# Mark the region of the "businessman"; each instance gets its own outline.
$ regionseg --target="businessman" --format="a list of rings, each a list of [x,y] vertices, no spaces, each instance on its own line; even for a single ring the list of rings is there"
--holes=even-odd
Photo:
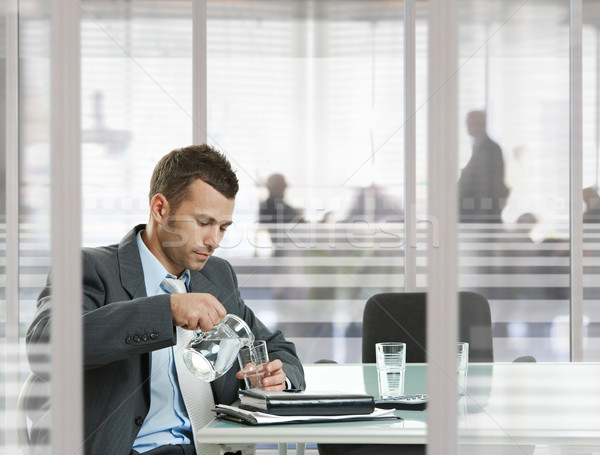
[[[213,254],[231,224],[238,184],[237,178],[226,158],[210,146],[200,145],[175,150],[164,156],[155,167],[151,180],[148,224],[135,226],[118,244],[96,248],[86,248],[83,252],[83,300],[84,422],[85,454],[90,455],[163,455],[212,453],[216,449],[195,437],[195,431],[213,417],[210,410],[216,403],[230,404],[237,399],[242,376],[236,367],[209,384],[194,378],[181,362],[182,342],[191,337],[192,330],[209,331],[229,312],[243,318],[258,339],[267,341],[270,361],[268,365],[269,377],[264,380],[266,389],[304,388],[303,370],[293,344],[287,341],[279,331],[271,332],[244,303],[240,296],[236,276],[230,264]],[[28,352],[33,356],[37,348],[49,342],[51,309],[51,278],[38,299],[36,314],[27,334]],[[38,381],[48,380],[47,375],[29,359]],[[180,280],[178,292],[164,279]]]
[[[488,136],[486,126],[486,113],[482,111],[472,111],[467,114],[466,123],[468,134],[473,137],[473,148],[470,160],[462,170],[459,180],[459,210],[461,222],[479,222],[502,223],[501,214],[509,194],[509,190],[504,181],[504,160],[502,151],[499,145]]]

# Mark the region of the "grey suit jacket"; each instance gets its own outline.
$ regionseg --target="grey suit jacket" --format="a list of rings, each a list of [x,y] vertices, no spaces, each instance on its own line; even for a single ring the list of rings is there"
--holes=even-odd
[[[136,234],[146,226],[140,224],[127,234],[118,245],[83,249],[83,295],[84,429],[86,455],[128,455],[150,407],[150,390],[151,352],[176,344],[176,332],[171,320],[170,295],[146,296],[142,266],[136,242]],[[239,293],[236,275],[228,261],[212,256],[200,272],[191,271],[190,292],[211,293],[224,305],[228,313],[236,314],[246,321],[256,338],[267,341],[270,359],[281,359],[285,373],[295,387],[304,388],[303,369],[292,343],[287,341],[279,331],[271,332],[244,303]],[[28,355],[33,372],[42,380],[48,379],[40,354],[50,335],[50,306],[51,276],[48,283],[40,295],[36,314],[27,334]],[[216,403],[230,404],[236,400],[240,382],[235,376],[237,368],[232,368],[228,373],[211,383]],[[44,434],[35,432],[35,421],[33,434],[44,440]],[[39,420],[40,426],[46,420],[46,416]]]

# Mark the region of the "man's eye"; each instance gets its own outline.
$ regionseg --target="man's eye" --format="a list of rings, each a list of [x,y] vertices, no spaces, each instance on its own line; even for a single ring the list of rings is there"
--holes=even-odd
[[[228,227],[222,227],[220,228],[221,232],[226,232],[227,228]]]

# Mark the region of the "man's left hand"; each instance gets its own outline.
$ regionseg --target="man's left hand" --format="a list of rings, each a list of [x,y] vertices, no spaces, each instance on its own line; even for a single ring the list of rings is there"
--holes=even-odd
[[[286,389],[286,377],[285,373],[282,368],[283,365],[280,359],[276,359],[266,364],[266,368],[268,373],[262,380],[263,388],[265,390],[278,391],[282,391]],[[239,379],[243,379],[243,375],[241,370],[236,373],[236,377]]]

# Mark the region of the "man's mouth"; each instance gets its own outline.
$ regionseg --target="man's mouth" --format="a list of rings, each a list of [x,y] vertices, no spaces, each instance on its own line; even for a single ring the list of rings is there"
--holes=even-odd
[[[200,251],[196,251],[195,254],[202,259],[207,259],[211,256],[211,252],[209,252],[203,251],[205,252]]]

